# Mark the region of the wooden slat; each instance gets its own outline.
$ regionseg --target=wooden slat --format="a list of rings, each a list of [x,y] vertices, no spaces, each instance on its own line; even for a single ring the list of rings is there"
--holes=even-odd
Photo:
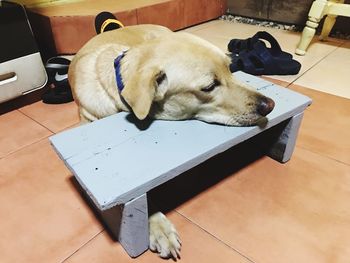
[[[275,100],[276,104],[275,109],[268,115],[269,121],[266,127],[262,128],[256,126],[250,127],[230,127],[206,123],[194,120],[182,121],[161,121],[157,120],[150,123],[143,124],[150,127],[138,128],[131,114],[123,112],[86,125],[69,130],[53,136],[50,139],[56,150],[98,207],[103,211],[116,205],[125,203],[147,192],[151,189],[171,179],[215,155],[226,150],[239,143],[246,140],[267,129],[302,112],[312,101],[305,96],[244,73],[238,72],[236,76],[247,82],[259,91]]]

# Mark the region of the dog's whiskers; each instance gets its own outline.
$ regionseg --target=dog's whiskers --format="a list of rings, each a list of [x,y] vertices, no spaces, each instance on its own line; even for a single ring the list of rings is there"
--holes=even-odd
[[[230,117],[225,121],[224,125],[227,126],[232,126],[232,125],[235,121],[234,117]]]

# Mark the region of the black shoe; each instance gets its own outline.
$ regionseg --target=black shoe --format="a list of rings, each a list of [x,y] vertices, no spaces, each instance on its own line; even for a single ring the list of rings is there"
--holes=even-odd
[[[103,32],[114,30],[125,26],[111,13],[105,11],[98,14],[95,19],[95,29],[97,34],[99,34]]]
[[[42,95],[42,99],[44,103],[51,104],[60,104],[70,102],[74,100],[72,94],[70,86],[68,82],[68,71],[69,65],[71,61],[65,58],[57,56],[57,57],[50,58],[47,62],[45,66],[48,77],[49,90]]]

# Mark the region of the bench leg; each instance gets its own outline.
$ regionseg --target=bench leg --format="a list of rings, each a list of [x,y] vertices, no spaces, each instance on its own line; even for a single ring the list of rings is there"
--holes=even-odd
[[[140,255],[144,252],[149,248],[149,233],[148,212],[147,197],[145,193],[143,195],[135,199],[130,201],[122,206],[116,206],[108,210],[102,212],[102,217],[105,223],[109,229],[114,238],[118,240],[124,248],[129,255],[134,258]]]
[[[282,163],[289,161],[291,157],[294,150],[297,137],[299,128],[303,117],[303,112],[292,117],[284,128],[280,133],[276,134],[276,139],[273,143],[268,152],[268,155],[272,158]]]

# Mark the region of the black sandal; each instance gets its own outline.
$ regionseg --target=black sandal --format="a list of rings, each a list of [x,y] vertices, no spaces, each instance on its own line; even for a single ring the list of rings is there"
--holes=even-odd
[[[238,55],[232,55],[231,58],[230,71],[233,72],[239,71],[243,71],[250,74],[257,75],[295,75],[300,71],[301,65],[298,61],[295,60],[291,57],[287,57],[280,49],[276,48],[272,48],[268,49],[264,44],[260,42],[256,42],[250,50],[241,51]]]
[[[253,50],[256,44],[265,46],[267,51],[269,51],[273,56],[277,49],[279,52],[279,57],[285,59],[291,59],[292,55],[289,53],[282,51],[281,47],[277,41],[272,35],[265,31],[258,31],[253,37],[245,39],[231,39],[228,45],[228,51],[232,53],[233,54],[238,54],[243,51],[248,51]],[[268,42],[270,45],[270,47],[266,47],[264,40]]]

